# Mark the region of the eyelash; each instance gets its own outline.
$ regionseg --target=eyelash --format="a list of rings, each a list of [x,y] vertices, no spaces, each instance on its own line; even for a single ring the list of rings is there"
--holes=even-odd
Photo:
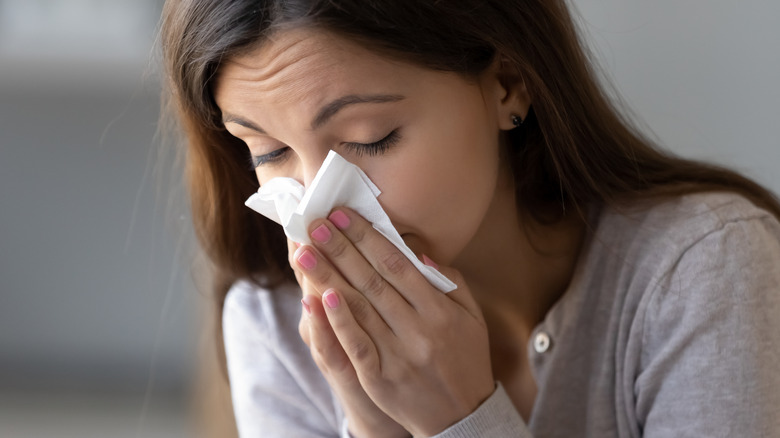
[[[374,156],[383,154],[400,140],[399,129],[394,129],[385,137],[375,142],[366,144],[362,143],[343,143],[343,145],[348,151],[353,153],[358,156],[366,155],[370,156]],[[262,165],[266,164],[279,163],[286,159],[289,147],[285,147],[261,156],[250,156],[251,171]]]
[[[285,147],[273,151],[273,152],[259,156],[250,156],[250,163],[251,169],[249,170],[254,170],[258,167],[265,164],[280,162],[284,160],[286,156],[286,153],[289,147]]]
[[[398,129],[395,129],[382,139],[370,144],[354,143],[345,143],[343,144],[346,149],[358,156],[366,155],[370,156],[374,156],[383,154],[400,140],[400,134],[398,133]]]

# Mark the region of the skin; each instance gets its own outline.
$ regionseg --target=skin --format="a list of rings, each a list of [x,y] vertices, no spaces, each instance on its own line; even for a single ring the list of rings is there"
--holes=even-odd
[[[437,433],[471,413],[494,391],[494,380],[502,381],[522,415],[528,417],[536,391],[524,351],[532,329],[564,291],[571,277],[584,230],[579,220],[566,218],[558,224],[543,226],[524,218],[522,207],[515,205],[511,174],[499,157],[502,131],[513,129],[512,115],[526,116],[531,101],[521,80],[497,63],[477,78],[465,78],[457,74],[432,71],[383,56],[334,35],[314,29],[286,30],[247,54],[228,60],[220,69],[214,93],[229,132],[244,141],[253,156],[277,158],[256,167],[260,184],[277,176],[293,177],[308,186],[331,148],[362,168],[383,192],[378,199],[406,243],[429,264],[439,263],[439,269],[460,287],[446,295],[433,288],[394,247],[357,214],[342,207],[311,225],[313,245],[298,247],[290,241],[290,262],[304,293],[300,331],[320,369],[341,400],[354,436],[425,436]],[[358,95],[375,101],[345,104],[318,126],[312,123],[327,105],[346,96]],[[393,132],[385,150],[367,149],[363,145],[378,142]]]

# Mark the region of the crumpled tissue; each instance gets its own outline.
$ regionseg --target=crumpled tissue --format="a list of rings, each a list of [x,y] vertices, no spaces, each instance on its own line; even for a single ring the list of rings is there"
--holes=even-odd
[[[389,240],[408,258],[430,283],[443,292],[453,291],[457,286],[437,270],[422,263],[405,243],[376,198],[381,192],[360,168],[346,160],[334,151],[330,151],[307,190],[294,178],[276,177],[262,185],[257,192],[248,198],[245,203],[250,208],[282,225],[287,236],[295,242],[311,244],[307,229],[314,219],[327,217],[334,207],[345,206],[355,211],[371,223],[373,227]]]

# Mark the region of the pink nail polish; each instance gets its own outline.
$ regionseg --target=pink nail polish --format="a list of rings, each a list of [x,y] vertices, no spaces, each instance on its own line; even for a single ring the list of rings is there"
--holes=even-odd
[[[322,224],[313,231],[312,231],[311,235],[313,239],[321,243],[325,243],[329,241],[331,237],[331,232],[325,224]]]
[[[309,270],[312,269],[316,266],[317,262],[315,255],[309,250],[304,250],[297,258],[298,261],[304,268]]]
[[[327,290],[323,296],[326,306],[332,309],[338,308],[340,301],[338,295],[332,290]]]
[[[422,256],[424,264],[436,268],[434,269],[439,269],[439,268],[438,264],[437,264],[430,259],[427,255],[423,254]]]
[[[311,315],[311,309],[309,305],[305,302],[305,299],[302,299],[301,302],[302,306],[305,311],[307,315]]]
[[[347,228],[350,224],[350,219],[343,211],[337,210],[332,213],[328,218],[336,227],[342,230]]]

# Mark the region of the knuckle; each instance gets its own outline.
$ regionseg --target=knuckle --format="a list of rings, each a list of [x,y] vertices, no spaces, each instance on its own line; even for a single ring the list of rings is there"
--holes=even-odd
[[[326,364],[327,364],[327,349],[322,345],[318,343],[317,342],[314,346],[313,350],[316,352],[316,356],[318,356],[320,361],[321,361]]]
[[[333,271],[330,269],[316,269],[316,281],[319,285],[323,285],[328,284],[331,280],[333,276]]]
[[[371,353],[371,349],[367,342],[363,341],[357,341],[353,343],[349,346],[350,355],[354,361],[364,363],[368,362],[372,355]]]
[[[331,374],[334,378],[339,379],[342,383],[350,376],[352,369],[349,360],[334,360],[336,359],[330,361],[328,365],[329,370]]]
[[[414,359],[415,357],[414,363],[418,366],[425,367],[431,364],[435,361],[436,351],[436,347],[435,343],[428,339],[420,339],[415,344]]]
[[[382,294],[384,290],[387,285],[384,279],[380,274],[374,271],[362,282],[361,292],[365,295],[378,296]]]
[[[330,256],[334,258],[339,258],[343,256],[346,252],[348,247],[348,242],[344,239],[334,239],[335,241],[329,249],[328,251]]]
[[[361,299],[355,299],[348,302],[349,309],[353,316],[356,321],[367,321],[369,317],[370,313],[370,305],[365,299],[359,298]]]
[[[353,231],[350,236],[350,240],[355,244],[357,244],[361,242],[366,238],[367,234],[367,229],[363,227],[356,227]]]
[[[380,262],[380,266],[389,274],[400,276],[407,270],[408,266],[408,260],[398,252],[394,251],[381,258]]]
[[[445,311],[439,308],[434,308],[428,313],[427,317],[427,321],[429,325],[433,330],[440,331],[450,329],[452,328],[455,321],[455,316],[450,312]]]

